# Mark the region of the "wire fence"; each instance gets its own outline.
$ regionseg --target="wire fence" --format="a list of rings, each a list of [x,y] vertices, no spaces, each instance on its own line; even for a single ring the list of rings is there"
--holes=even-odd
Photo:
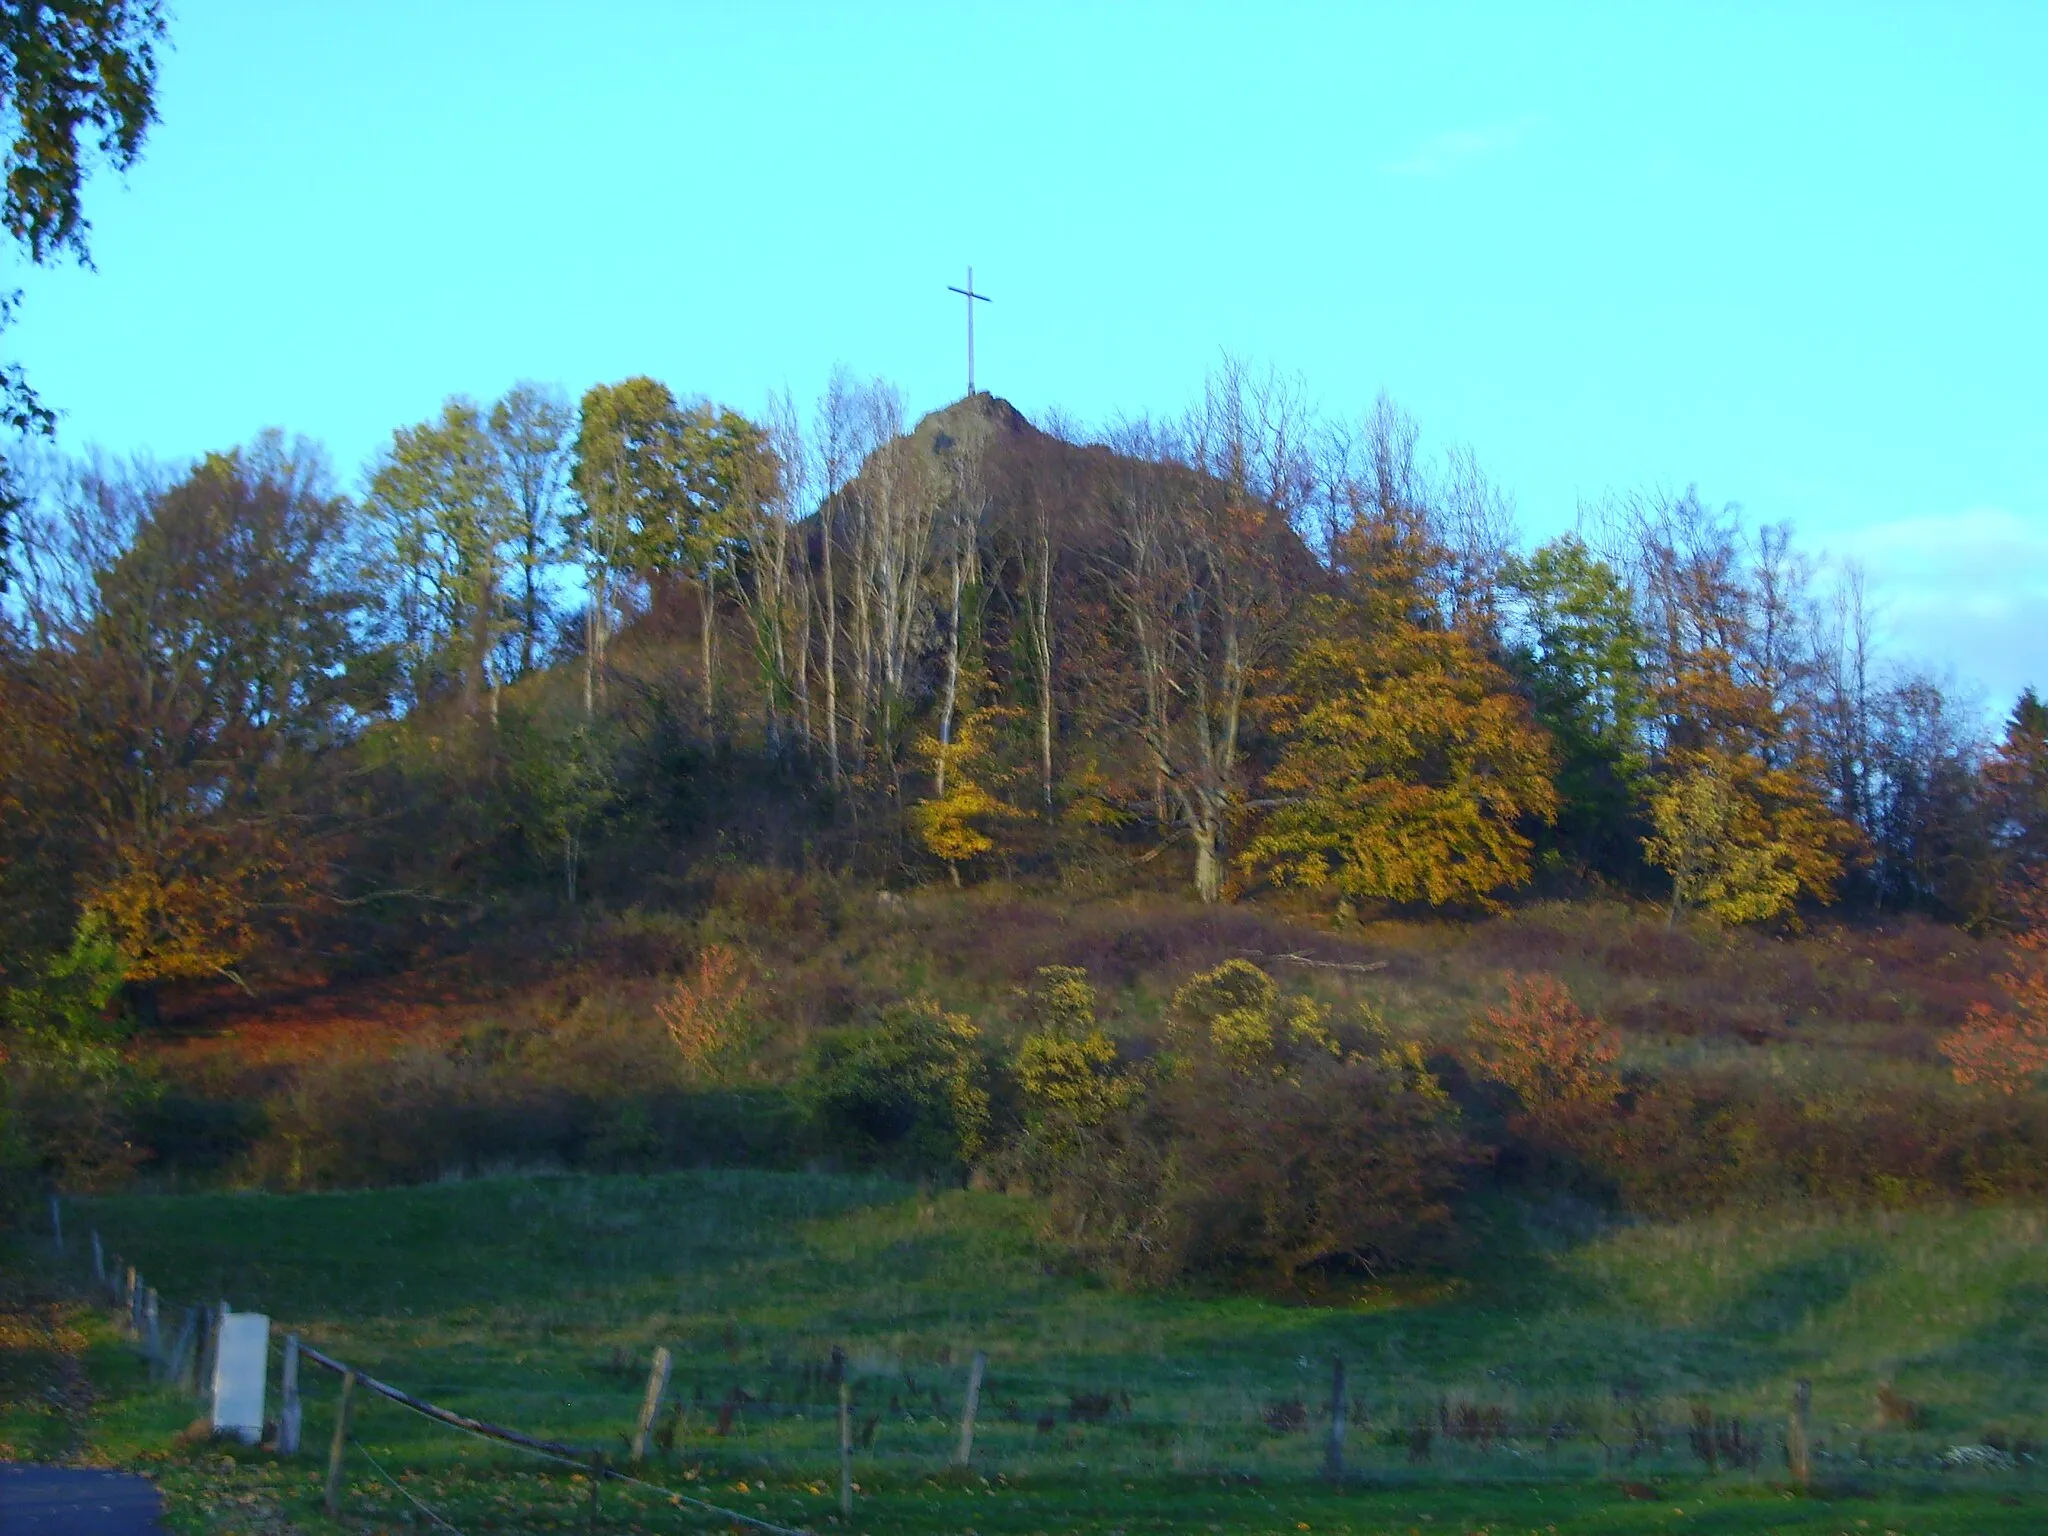
[[[262,1433],[280,1455],[301,1455],[306,1366],[337,1379],[327,1451],[326,1506],[339,1509],[351,1447],[389,1487],[443,1530],[457,1526],[397,1480],[358,1435],[354,1420],[366,1395],[442,1428],[573,1475],[594,1503],[608,1483],[650,1491],[675,1507],[785,1536],[802,1529],[704,1498],[688,1485],[712,1465],[720,1477],[795,1479],[849,1517],[862,1482],[901,1484],[948,1471],[1015,1485],[1041,1478],[1211,1477],[1226,1480],[1401,1483],[1738,1477],[1803,1485],[1849,1476],[1990,1473],[2035,1480],[2039,1448],[2023,1437],[1957,1444],[1922,1425],[1918,1406],[1878,1383],[1868,1426],[1816,1421],[1809,1384],[1797,1381],[1780,1411],[1732,1411],[1701,1394],[1657,1395],[1618,1385],[1575,1396],[1521,1392],[1501,1382],[1486,1390],[1368,1390],[1350,1377],[1342,1359],[1294,1361],[1291,1386],[1119,1380],[1113,1362],[1076,1370],[970,1354],[917,1366],[809,1343],[747,1363],[731,1345],[681,1360],[665,1346],[638,1360],[619,1352],[604,1368],[621,1383],[616,1390],[450,1381],[393,1385],[289,1332],[276,1342],[277,1411]],[[218,1405],[218,1345],[228,1304],[169,1306],[132,1266],[106,1254],[96,1231],[90,1238],[92,1273],[158,1379]],[[517,1408],[524,1428],[483,1417]],[[62,1252],[61,1212],[52,1203],[52,1232]]]

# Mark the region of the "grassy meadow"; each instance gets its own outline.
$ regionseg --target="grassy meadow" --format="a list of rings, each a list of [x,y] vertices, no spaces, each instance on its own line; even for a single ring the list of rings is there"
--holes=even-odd
[[[782,1523],[824,1530],[835,1518],[831,1348],[846,1349],[854,1384],[859,1530],[1879,1530],[1949,1532],[2038,1530],[2048,1499],[2031,1456],[2048,1420],[2048,1212],[2005,1207],[1846,1214],[1740,1213],[1673,1224],[1600,1225],[1581,1209],[1495,1206],[1479,1216],[1480,1248],[1459,1279],[1368,1286],[1318,1305],[1182,1293],[1125,1295],[1069,1273],[1035,1240],[1033,1208],[1004,1195],[810,1174],[709,1170],[642,1176],[507,1177],[380,1192],[109,1196],[73,1211],[173,1301],[222,1297],[397,1385],[462,1412],[620,1455],[656,1344],[677,1358],[651,1479]],[[356,1425],[369,1455],[464,1531],[581,1528],[588,1502],[571,1474],[372,1401]],[[312,1529],[319,1460],[204,1450],[161,1462],[182,1529],[232,1529],[234,1519],[288,1519]],[[192,1405],[139,1387],[102,1403],[95,1433],[106,1447],[157,1454]],[[1790,1497],[1780,1435],[1798,1378],[1813,1381],[1816,1497]],[[1348,1366],[1350,1485],[1338,1491],[1319,1481],[1332,1355]],[[647,1492],[606,1489],[601,1513],[612,1529],[702,1529],[706,1518]],[[352,1465],[349,1529],[406,1528],[409,1505],[359,1457]],[[969,1356],[990,1357],[972,1473],[948,1472]],[[2015,1456],[2014,1471],[1940,1470],[1949,1447],[1988,1444]],[[311,1374],[305,1444],[324,1448],[335,1386]],[[1690,1432],[1707,1412],[1719,1447],[1710,1473]]]

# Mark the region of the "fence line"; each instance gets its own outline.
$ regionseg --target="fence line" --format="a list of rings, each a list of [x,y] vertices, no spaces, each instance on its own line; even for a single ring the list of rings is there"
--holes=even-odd
[[[346,1385],[327,1470],[329,1514],[336,1513],[343,1449],[352,1440],[382,1478],[441,1527],[462,1536],[458,1529],[396,1482],[350,1429],[348,1408],[358,1386],[428,1419],[486,1441],[503,1444],[590,1475],[593,1504],[604,1481],[610,1479],[660,1493],[670,1500],[778,1536],[812,1536],[807,1531],[704,1500],[679,1489],[651,1482],[612,1467],[603,1453],[548,1440],[447,1409],[350,1366],[290,1333],[286,1337],[279,1420],[280,1454],[296,1453],[298,1425],[297,1363],[302,1360],[340,1376]],[[132,1265],[123,1270],[117,1255],[109,1275],[101,1235],[95,1230],[91,1233],[96,1282],[108,1288],[135,1342],[150,1363],[153,1379],[170,1379],[213,1399],[219,1384],[204,1377],[188,1384],[177,1373],[177,1362],[189,1353],[188,1339],[203,1333],[208,1351],[217,1349],[220,1321],[230,1311],[224,1301],[217,1308],[189,1307],[175,1349],[165,1353],[158,1324],[160,1298]],[[663,1349],[656,1360],[660,1386],[650,1378],[639,1434],[640,1453],[666,1383],[669,1352]],[[60,1206],[53,1195],[50,1209],[57,1254],[62,1257]]]
[[[1615,1401],[1603,1411],[1593,1399],[1562,1403],[1522,1424],[1500,1404],[1483,1406],[1435,1389],[1421,1402],[1391,1398],[1381,1406],[1376,1432],[1365,1404],[1350,1393],[1343,1360],[1331,1357],[1327,1404],[1308,1405],[1303,1384],[1287,1400],[1267,1399],[1241,1385],[1220,1394],[1241,1404],[1230,1419],[1136,1412],[1129,1397],[1066,1387],[1069,1436],[1084,1425],[1122,1429],[1164,1453],[1167,1433],[1190,1436],[1189,1453],[1211,1471],[1204,1432],[1302,1434],[1312,1446],[1311,1422],[1324,1424],[1320,1476],[1333,1483],[1382,1473],[1347,1466],[1348,1436],[1374,1434],[1365,1444],[1406,1453],[1411,1469],[1431,1464],[1440,1444],[1456,1467],[1473,1448],[1525,1458],[1536,1441],[1549,1453],[1567,1441],[1599,1446],[1594,1476],[1628,1475],[1646,1455],[1653,1465],[1688,1446],[1709,1476],[1724,1469],[1757,1472],[1765,1455],[1781,1455],[1791,1482],[1809,1486],[1816,1462],[1841,1463],[1812,1438],[1810,1382],[1795,1382],[1785,1417],[1722,1417],[1694,1395]],[[808,1534],[613,1468],[606,1453],[463,1414],[374,1377],[288,1333],[284,1337],[277,1447],[286,1456],[299,1451],[299,1366],[303,1362],[342,1377],[343,1390],[328,1467],[329,1502],[338,1500],[342,1462],[351,1433],[350,1409],[358,1387],[439,1425],[583,1472],[591,1478],[592,1500],[607,1479],[648,1489],[677,1502],[779,1536]],[[803,1362],[797,1398],[757,1400],[736,1384],[717,1408],[719,1437],[757,1417],[774,1422],[830,1416],[833,1404],[807,1399],[812,1386],[837,1388],[836,1445],[819,1450],[820,1460],[836,1449],[841,1510],[851,1514],[853,1450],[884,1464],[930,1463],[944,1452],[877,1450],[873,1440],[883,1418],[877,1396],[895,1383],[875,1374],[857,1385],[845,1350],[834,1347],[829,1363]],[[108,1252],[95,1229],[89,1243],[94,1277],[158,1379],[209,1398],[219,1414],[218,1357],[227,1303],[186,1307],[173,1342],[166,1344],[161,1297],[135,1266]],[[985,1352],[973,1350],[950,1463],[969,1467],[992,1397],[1006,1426],[1032,1424],[1017,1397],[1042,1395],[1062,1374],[1055,1368],[1005,1370],[991,1377]],[[666,1453],[685,1414],[670,1350],[661,1346],[656,1353],[627,1443],[633,1462],[643,1461],[664,1401],[676,1416],[659,1438]],[[2018,1471],[2035,1463],[2022,1446],[1956,1446],[1924,1463],[1928,1468]],[[938,1386],[920,1388],[906,1369],[901,1379],[914,1407],[929,1389],[933,1412],[926,1425],[906,1414],[913,1428],[947,1427]],[[511,1387],[505,1395],[630,1403],[632,1393],[575,1393]],[[740,1452],[739,1460],[777,1462],[791,1447],[770,1445]],[[866,1420],[856,1429],[855,1389],[871,1385],[880,1390],[860,1406]],[[709,1410],[702,1368],[693,1368],[699,1410]],[[1057,1424],[1053,1408],[1032,1425],[1041,1439]],[[52,1247],[61,1240],[61,1209],[51,1202]],[[1671,1421],[1662,1410],[1683,1398],[1689,1413]],[[778,1354],[770,1377],[789,1373],[792,1363]],[[1869,1459],[1868,1439],[1851,1464],[1886,1465]]]
[[[406,1407],[423,1416],[488,1439],[492,1439],[567,1459],[578,1465],[586,1464],[592,1453],[557,1442],[540,1439],[519,1431],[462,1415],[428,1402],[352,1367],[301,1341],[298,1349],[302,1358],[339,1376],[345,1376],[354,1370],[358,1386]]]

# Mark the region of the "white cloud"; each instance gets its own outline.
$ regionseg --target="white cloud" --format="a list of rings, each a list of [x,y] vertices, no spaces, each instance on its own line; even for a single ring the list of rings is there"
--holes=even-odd
[[[1400,158],[1382,163],[1381,169],[1384,174],[1407,177],[1435,177],[1453,173],[1481,162],[1508,154],[1530,138],[1546,121],[1539,115],[1530,115],[1508,122],[1443,132],[1422,142]]]
[[[2001,709],[2025,685],[2048,689],[2048,517],[2025,517],[2001,508],[1979,508],[1948,514],[1925,515],[1873,525],[1844,539],[1841,553],[1865,566],[1894,646],[1904,657],[1931,662],[1988,687],[1994,708]]]

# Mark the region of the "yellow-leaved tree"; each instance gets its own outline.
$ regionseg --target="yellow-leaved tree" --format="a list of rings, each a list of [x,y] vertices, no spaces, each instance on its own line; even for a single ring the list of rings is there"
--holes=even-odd
[[[1265,787],[1279,803],[1241,856],[1245,868],[1281,884],[1332,891],[1351,899],[1439,905],[1470,901],[1491,905],[1497,892],[1526,882],[1531,872],[1530,824],[1551,821],[1557,806],[1549,741],[1503,672],[1466,629],[1446,623],[1429,593],[1431,558],[1423,532],[1382,526],[1357,528],[1338,542],[1348,590],[1320,605],[1315,634],[1298,651],[1276,724],[1286,743]]]
[[[926,734],[918,739],[914,749],[933,769],[934,793],[913,807],[909,818],[925,850],[945,863],[954,885],[960,884],[960,866],[994,851],[997,845],[990,828],[1001,823],[1023,819],[1025,814],[988,787],[995,774],[994,749],[996,733],[1002,725],[1023,716],[1018,710],[990,705],[965,716],[950,743]]]
[[[1842,867],[1832,834],[1837,823],[1816,795],[1809,780],[1794,772],[1766,768],[1752,757],[1711,749],[1676,756],[1648,799],[1653,832],[1643,841],[1647,857],[1671,876],[1673,886],[1666,924],[1693,909],[1726,923],[1763,922],[1784,916],[1803,892],[1825,899]]]

